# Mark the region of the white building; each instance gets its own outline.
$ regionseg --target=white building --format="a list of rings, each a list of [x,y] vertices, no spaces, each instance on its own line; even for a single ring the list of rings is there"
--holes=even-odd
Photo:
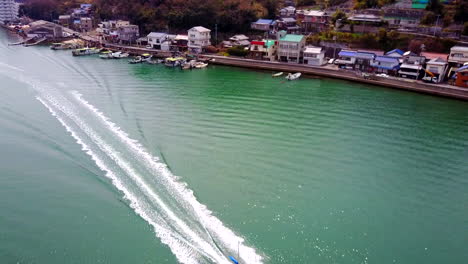
[[[18,13],[19,7],[17,3],[13,0],[0,0],[0,22],[11,21],[18,19]]]
[[[306,37],[302,35],[286,34],[284,30],[278,33],[278,43],[279,43],[277,56],[279,61],[285,62],[289,62],[300,63],[303,58],[303,51],[306,41]]]
[[[460,46],[455,46],[450,49],[450,54],[448,60],[448,61],[452,66],[459,67],[463,66],[464,64],[468,62],[468,47]]]
[[[155,49],[161,50],[161,46],[167,39],[167,35],[166,33],[156,32],[151,32],[151,33],[147,35],[148,42],[148,46],[150,46]]]
[[[325,50],[321,47],[306,47],[304,51],[304,64],[316,66],[320,66],[325,64],[326,63],[325,58]]]
[[[188,30],[188,45],[189,51],[196,53],[201,53],[204,47],[210,46],[211,45],[210,38],[211,40],[211,36],[210,34],[211,30],[208,29],[200,26],[197,26],[192,28]]]
[[[426,63],[426,67],[425,76],[422,80],[426,80],[426,77],[429,77],[438,83],[442,81],[443,81],[447,69],[448,63],[444,59],[438,58],[433,58]]]

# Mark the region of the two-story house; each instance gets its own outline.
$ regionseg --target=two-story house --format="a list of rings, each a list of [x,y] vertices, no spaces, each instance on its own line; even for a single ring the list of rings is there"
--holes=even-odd
[[[326,63],[325,56],[325,51],[326,50],[321,47],[315,47],[309,46],[311,47],[306,47],[304,51],[304,56],[303,63],[308,65],[319,66],[323,65]]]
[[[279,61],[288,62],[301,63],[303,60],[303,50],[305,46],[306,38],[304,35],[288,34],[284,31],[279,31],[278,34],[278,51],[277,56]]]
[[[210,40],[211,40],[210,30],[201,26],[197,26],[188,30],[188,48],[190,52],[199,53],[201,53],[205,47],[210,46],[211,44]]]
[[[383,73],[391,75],[397,75],[400,66],[400,62],[398,57],[386,56],[377,56],[371,61],[370,65],[374,68],[376,72],[381,73]]]
[[[341,50],[338,54],[338,59],[336,59],[334,63],[340,68],[345,69],[354,69],[354,67],[356,60],[356,51],[345,50]]]
[[[426,78],[430,78],[431,80],[435,78],[434,82],[438,83],[443,81],[448,67],[448,65],[447,61],[441,58],[434,58],[426,62],[426,66],[425,75],[423,79],[424,80],[426,80]]]
[[[326,30],[328,27],[329,18],[330,18],[329,14],[323,11],[313,10],[304,13],[304,18],[302,23],[302,27],[305,32],[320,32]]]
[[[261,60],[274,61],[276,56],[277,48],[276,42],[275,40],[263,39],[265,40],[257,41],[251,41],[250,47],[250,51],[248,57],[252,59]]]
[[[466,63],[468,63],[468,47],[460,46],[453,46],[450,50],[449,58],[448,59],[448,63],[453,67],[460,67],[464,65]]]
[[[136,25],[128,24],[130,25],[121,26],[116,29],[115,32],[116,35],[119,43],[124,44],[130,44],[136,42],[136,41],[139,37],[139,27]]]
[[[160,50],[161,50],[161,46],[167,39],[167,33],[157,32],[151,32],[151,33],[147,35],[148,42],[148,46],[150,46],[155,49]]]
[[[402,58],[404,62],[400,65],[400,69],[398,72],[399,76],[404,78],[415,79],[420,79],[424,73],[423,67],[425,63],[426,59],[424,56],[420,56],[412,52],[408,51],[404,53]]]
[[[281,18],[288,17],[293,17],[295,16],[296,8],[293,6],[286,6],[288,7],[283,7],[285,8],[280,9],[279,13]]]
[[[410,9],[390,8],[388,9],[384,9],[384,13],[383,20],[388,23],[389,27],[397,29],[402,28],[411,29],[419,26],[421,18],[424,16],[424,10]]]

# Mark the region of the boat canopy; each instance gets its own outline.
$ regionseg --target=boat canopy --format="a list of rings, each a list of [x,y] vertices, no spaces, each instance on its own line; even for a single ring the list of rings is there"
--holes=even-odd
[[[144,53],[144,54],[141,55],[143,56],[152,56],[148,53]]]

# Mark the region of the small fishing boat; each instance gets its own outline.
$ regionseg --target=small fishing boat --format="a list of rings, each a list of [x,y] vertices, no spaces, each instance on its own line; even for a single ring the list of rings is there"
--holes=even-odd
[[[286,79],[292,81],[290,80],[295,80],[299,78],[301,75],[301,73],[293,73],[295,74],[288,73],[288,76],[287,74]]]
[[[91,48],[85,47],[87,48],[82,48],[73,50],[72,53],[73,56],[81,56],[97,54],[101,51],[101,49],[95,48]]]
[[[53,50],[61,50],[72,49],[72,46],[70,44],[60,43],[52,43],[50,47]]]
[[[195,64],[195,68],[199,69],[206,68],[208,65],[208,63],[199,62]]]
[[[118,51],[119,52],[116,52],[112,53],[112,57],[115,59],[120,59],[129,57],[129,53],[126,53]]]
[[[143,60],[141,56],[137,56],[133,59],[129,60],[129,63],[132,64],[142,63],[143,61]]]
[[[142,61],[142,62],[146,62],[152,59],[153,56],[150,54],[146,53],[141,55]]]
[[[112,52],[110,51],[105,51],[103,52],[98,56],[102,59],[113,59]]]
[[[185,64],[186,60],[185,58],[181,57],[170,57],[165,59],[165,66],[170,67],[176,67]]]
[[[273,73],[272,77],[278,77],[284,74],[282,73],[284,72],[279,72],[274,74]]]

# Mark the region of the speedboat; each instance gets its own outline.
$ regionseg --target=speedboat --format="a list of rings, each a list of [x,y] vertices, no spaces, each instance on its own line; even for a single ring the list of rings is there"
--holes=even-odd
[[[101,53],[102,54],[98,56],[102,59],[111,59],[113,58],[112,53],[111,51],[105,51]]]
[[[290,80],[295,80],[299,78],[301,75],[301,73],[293,73],[295,74],[288,73],[288,76],[287,74],[286,79],[292,81]]]
[[[112,58],[117,59],[125,58],[129,57],[129,54],[128,53],[124,53],[120,51],[116,51],[118,52],[114,52],[111,54]]]
[[[272,77],[278,77],[284,74],[282,73],[284,72],[279,72],[274,74],[273,73]]]
[[[81,56],[97,54],[101,51],[101,49],[95,48],[91,48],[85,47],[87,48],[76,49],[72,51],[73,56]]]
[[[141,56],[136,56],[134,59],[130,60],[129,61],[130,64],[135,64],[144,62],[143,61],[143,60]]]

